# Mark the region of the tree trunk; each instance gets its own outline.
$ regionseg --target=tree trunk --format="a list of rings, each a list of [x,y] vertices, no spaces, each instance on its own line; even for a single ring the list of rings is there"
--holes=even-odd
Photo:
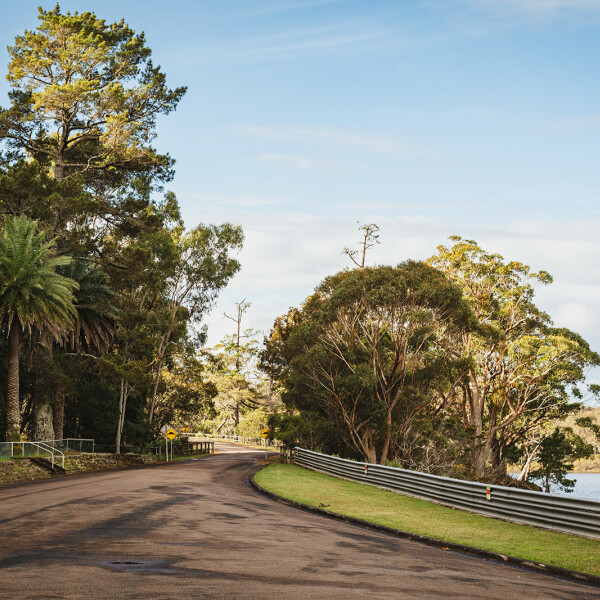
[[[366,444],[363,445],[363,451],[365,462],[373,464],[377,464],[376,449],[374,443],[369,439]]]
[[[119,406],[119,417],[115,445],[115,454],[120,454],[120,449],[122,433],[124,425],[124,422],[126,406],[129,390],[128,385],[128,381],[122,378],[120,387]]]
[[[53,425],[55,438],[58,440],[63,439],[64,433],[64,416],[65,404],[66,390],[64,385],[58,384],[56,387],[53,408]]]
[[[494,474],[495,477],[506,478],[507,474],[507,465],[505,460],[502,455],[502,448],[498,439],[496,435],[492,437],[491,451],[491,455]]]
[[[6,411],[7,419],[7,441],[20,441],[20,417],[19,392],[19,358],[21,339],[21,329],[20,324],[16,318],[13,318],[9,334],[8,347],[8,362]]]
[[[525,464],[524,464],[518,477],[517,476],[517,481],[527,481],[531,467],[532,457],[533,459],[533,454],[531,454],[527,456],[527,458]]]
[[[152,424],[156,404],[157,392],[160,379],[163,358],[163,354],[159,359],[157,367],[157,371],[154,382],[150,401],[148,421]]]
[[[36,441],[46,441],[55,439],[54,434],[52,407],[49,396],[50,388],[47,375],[48,369],[48,353],[46,348],[40,345],[37,349],[34,360],[35,376],[35,382],[33,402],[33,439]]]
[[[375,444],[373,440],[372,432],[367,432],[361,436],[360,441],[361,450],[363,454],[365,462],[375,464],[377,463],[377,456]]]
[[[490,455],[494,434],[492,431],[489,431],[484,442],[482,442],[481,437],[478,438],[478,442],[475,447],[473,453],[473,469],[476,478],[480,478],[484,475],[487,462]]]
[[[380,459],[380,464],[384,465],[388,457],[389,450],[391,442],[392,418],[392,413],[390,409],[387,414],[386,423],[386,431],[385,438]]]
[[[34,411],[34,441],[50,441],[55,439],[54,432],[52,407],[45,397],[35,400]]]

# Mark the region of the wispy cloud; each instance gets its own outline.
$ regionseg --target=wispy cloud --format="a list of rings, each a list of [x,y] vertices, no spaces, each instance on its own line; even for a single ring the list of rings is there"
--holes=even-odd
[[[277,196],[271,196],[248,194],[227,194],[189,192],[183,192],[187,200],[191,201],[196,205],[224,208],[225,207],[229,208],[234,207],[237,209],[263,207],[268,207],[285,204],[289,202],[288,198]]]
[[[580,115],[578,116],[570,116],[563,119],[557,124],[564,127],[576,129],[577,128],[595,128],[600,127],[600,115]]]
[[[449,3],[436,0],[432,3],[445,9],[467,9],[480,15],[496,18],[513,18],[531,20],[538,22],[547,22],[559,20],[578,21],[589,19],[597,20],[600,16],[600,0],[455,0]]]
[[[292,1],[291,0],[284,2],[269,2],[262,4],[256,3],[253,7],[235,12],[227,12],[227,18],[245,18],[286,12],[307,10],[329,5],[334,4],[346,3],[349,0],[302,0]]]
[[[419,149],[411,147],[392,137],[365,132],[358,132],[316,127],[288,126],[243,126],[239,131],[246,135],[268,139],[308,144],[328,144],[340,147],[357,149],[367,152],[385,154],[397,158],[406,158],[414,156],[420,153]]]
[[[201,47],[196,54],[202,62],[201,66],[207,67],[237,65],[294,58],[300,56],[311,56],[358,48],[363,50],[370,44],[393,38],[393,30],[382,26],[366,24],[363,20],[322,26],[292,29],[279,33],[240,39],[222,44]]]
[[[311,170],[321,166],[317,161],[303,156],[299,156],[278,154],[266,153],[259,156],[260,160],[278,165],[289,167],[301,170]]]

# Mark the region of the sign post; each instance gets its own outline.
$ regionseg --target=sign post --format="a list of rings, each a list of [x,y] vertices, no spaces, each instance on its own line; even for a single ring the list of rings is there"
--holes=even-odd
[[[261,436],[264,438],[265,442],[265,458],[269,457],[268,456],[268,452],[267,447],[268,443],[268,439],[270,431],[268,427],[267,427],[261,432]]]
[[[171,428],[169,424],[165,423],[161,428],[160,432],[164,435],[165,435],[165,459],[167,463],[168,461],[168,440],[166,436],[167,431]]]
[[[168,431],[164,434],[170,441],[171,439],[171,462],[173,459],[173,440],[178,434],[171,426]]]
[[[171,440],[171,462],[173,459],[173,450],[172,441],[178,434],[169,424],[165,424],[161,427],[161,431],[165,436],[165,445],[166,461],[169,462],[169,440]]]

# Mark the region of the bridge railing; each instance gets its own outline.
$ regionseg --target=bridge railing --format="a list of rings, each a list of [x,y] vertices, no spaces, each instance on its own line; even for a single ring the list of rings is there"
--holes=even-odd
[[[600,539],[600,502],[562,495],[545,493],[455,479],[380,465],[353,461],[323,454],[297,447],[295,451],[295,464],[342,478],[364,483],[449,506],[509,521],[528,524],[558,531]]]
[[[235,435],[216,434],[199,432],[197,433],[182,433],[179,435],[201,439],[207,439],[228,441],[244,445],[279,448],[282,444],[277,440],[265,440],[261,437],[257,438],[252,438]]]

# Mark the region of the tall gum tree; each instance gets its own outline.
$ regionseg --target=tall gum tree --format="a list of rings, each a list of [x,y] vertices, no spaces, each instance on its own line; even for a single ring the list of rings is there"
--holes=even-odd
[[[502,256],[484,251],[473,241],[454,236],[452,247],[439,246],[437,255],[427,261],[445,273],[448,279],[460,286],[475,315],[486,330],[466,331],[457,340],[452,353],[466,364],[455,401],[462,405],[465,424],[472,433],[472,470],[476,477],[481,477],[491,468],[501,476],[507,473],[502,451],[534,426],[561,415],[574,397],[580,396],[578,385],[584,381],[586,369],[600,362],[600,358],[580,336],[566,329],[553,328],[551,318],[534,304],[535,284],[551,284],[552,278],[544,270],[536,273],[520,262],[505,262]]]
[[[37,29],[16,37],[14,45],[8,48],[10,57],[8,79],[12,89],[10,96],[12,104],[8,109],[0,111],[0,138],[5,138],[16,151],[24,151],[41,162],[50,162],[55,179],[61,180],[68,174],[112,169],[138,171],[170,168],[171,162],[168,156],[160,156],[152,146],[157,116],[171,112],[185,93],[184,87],[169,90],[164,73],[153,65],[144,34],[138,34],[122,21],[108,25],[91,12],[62,14],[58,5],[51,11],[38,10],[40,23]]]
[[[193,321],[200,322],[202,318],[212,306],[218,294],[240,267],[239,262],[231,256],[242,248],[243,234],[239,226],[227,223],[218,226],[201,224],[186,233],[179,228],[173,231],[173,241],[176,252],[175,266],[166,284],[166,303],[161,328],[157,336],[158,341],[153,369],[154,381],[149,398],[148,419],[151,424],[154,416],[163,362],[170,347],[182,310],[186,311],[186,317]]]

